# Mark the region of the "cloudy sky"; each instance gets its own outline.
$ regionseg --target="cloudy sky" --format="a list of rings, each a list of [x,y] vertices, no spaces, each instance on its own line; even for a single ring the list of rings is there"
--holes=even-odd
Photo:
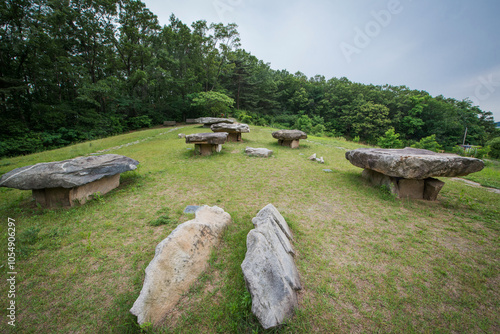
[[[300,71],[310,77],[319,74],[328,78],[345,76],[351,81],[379,85],[406,85],[412,89],[425,90],[433,96],[442,95],[460,100],[469,98],[483,110],[493,112],[496,121],[500,121],[500,1],[494,0],[260,0],[143,0],[147,7],[158,16],[161,25],[167,25],[172,13],[188,25],[198,20],[205,20],[209,22],[237,23],[242,47],[277,70],[284,69],[292,73]]]

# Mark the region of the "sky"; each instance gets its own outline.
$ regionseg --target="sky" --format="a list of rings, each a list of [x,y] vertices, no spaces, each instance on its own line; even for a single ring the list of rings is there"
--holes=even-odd
[[[205,20],[209,23],[237,23],[241,41],[241,47],[276,70],[286,70],[291,73],[301,72],[308,76],[323,75],[327,79],[345,77],[354,82],[378,85],[404,85],[412,89],[423,90],[434,96],[441,95],[459,100],[469,99],[483,110],[492,112],[496,123],[500,120],[500,1],[494,0],[274,0],[142,0],[158,18],[161,25],[168,25],[170,14],[174,15],[187,25],[199,20]]]

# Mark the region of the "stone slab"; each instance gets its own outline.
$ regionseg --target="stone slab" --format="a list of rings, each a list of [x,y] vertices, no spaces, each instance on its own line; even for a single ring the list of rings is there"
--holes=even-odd
[[[423,197],[425,200],[434,201],[436,200],[438,195],[445,183],[437,179],[431,178],[429,178],[425,180],[425,186],[424,190]]]
[[[145,270],[145,277],[143,287],[130,312],[137,316],[138,324],[143,324],[149,322],[156,326],[161,324],[178,302],[183,294],[187,292],[192,285],[208,266],[208,260],[213,249],[219,244],[222,234],[231,221],[231,216],[222,209],[215,206],[213,207],[204,206],[196,211],[194,219],[181,224],[165,239],[156,246],[154,257]]]
[[[105,154],[97,156],[80,157],[63,161],[40,163],[34,165],[17,168],[3,175],[0,179],[0,186],[27,190],[51,188],[72,188],[96,181],[105,177],[136,169],[139,162],[135,160],[121,155],[111,154]]]
[[[484,167],[484,162],[479,159],[459,156],[452,154],[445,154],[437,153],[427,150],[411,148],[407,148],[403,149],[386,149],[362,148],[346,152],[346,159],[356,166],[362,168],[370,169],[392,177],[399,177],[407,179],[425,179],[431,177],[447,177],[462,176],[482,170]]]
[[[270,157],[273,153],[273,151],[266,148],[258,148],[246,147],[245,152],[246,154],[250,156],[263,157]]]
[[[291,232],[285,220],[275,207],[269,204],[258,213],[252,220],[255,228],[248,233],[247,240],[247,250],[244,261],[241,265],[246,286],[252,298],[252,310],[265,330],[282,324],[292,317],[298,305],[297,291],[302,288],[298,272],[293,259],[294,250],[291,245]]]

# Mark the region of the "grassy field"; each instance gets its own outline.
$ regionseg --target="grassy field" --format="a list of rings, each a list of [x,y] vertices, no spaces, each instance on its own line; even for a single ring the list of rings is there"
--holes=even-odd
[[[137,132],[22,157],[0,160],[0,174],[33,163],[67,159],[115,147],[107,152],[125,155],[140,161],[138,170],[122,174],[120,187],[81,206],[68,209],[43,210],[35,205],[29,191],[0,188],[1,240],[0,264],[5,281],[7,275],[7,221],[11,217],[16,223],[16,327],[7,325],[8,289],[6,283],[0,286],[3,332],[23,333],[265,333],[250,310],[250,297],[246,291],[240,266],[246,251],[246,235],[253,226],[250,219],[268,203],[274,204],[287,220],[295,236],[296,261],[303,286],[299,296],[300,306],[294,318],[281,328],[268,331],[274,333],[500,333],[500,195],[453,180],[441,179],[447,183],[435,202],[399,200],[382,189],[369,186],[361,177],[361,169],[352,166],[344,157],[345,151],[362,146],[341,140],[311,137],[294,150],[278,146],[269,128],[252,127],[251,133],[243,135],[245,143],[226,143],[221,153],[208,157],[195,157],[178,133],[207,132],[202,127],[188,126],[174,129],[163,128]],[[144,270],[153,257],[155,246],[179,224],[195,217],[182,212],[186,205],[218,205],[229,213],[233,220],[220,245],[211,256],[209,268],[183,297],[162,328],[140,328],[129,311],[142,288]],[[243,153],[245,146],[271,148],[275,155],[268,159],[248,157]],[[484,173],[498,182],[495,166],[489,165]],[[325,158],[324,165],[306,159],[314,153]]]

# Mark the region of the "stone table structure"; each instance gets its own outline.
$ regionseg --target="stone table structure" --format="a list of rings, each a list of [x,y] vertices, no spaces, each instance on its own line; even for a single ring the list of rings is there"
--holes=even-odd
[[[234,121],[230,119],[226,118],[222,118],[206,117],[201,117],[203,118],[199,118],[195,119],[196,123],[199,123],[204,124],[204,127],[209,127],[214,124],[221,123],[227,123],[231,124],[235,122]]]
[[[481,170],[485,167],[483,161],[475,158],[463,157],[457,155],[437,153],[428,150],[411,148],[407,147],[403,149],[388,149],[362,148],[346,152],[346,159],[356,166],[364,169],[362,176],[377,186],[385,185],[400,198],[435,200],[444,183],[432,177],[447,177],[464,176]]]
[[[242,133],[249,133],[250,131],[249,126],[246,124],[236,124],[222,123],[219,123],[211,125],[211,130],[214,132],[227,132],[228,134],[227,141],[230,142],[241,142],[242,140]]]
[[[44,208],[56,207],[72,207],[76,202],[83,204],[95,193],[104,194],[119,186],[120,173],[136,169],[139,162],[133,159],[124,156],[113,154],[106,154],[97,156],[82,157],[56,162],[40,163],[15,169],[3,175],[0,179],[0,186],[32,191],[34,199]]]
[[[220,152],[222,148],[222,144],[224,144],[227,138],[228,134],[227,132],[220,132],[216,133],[199,133],[188,135],[185,138],[187,144],[195,144],[194,155],[198,154],[204,156],[210,155],[214,152]]]
[[[299,147],[299,140],[302,139],[306,139],[308,135],[304,132],[299,130],[280,130],[272,133],[272,136],[278,140],[279,145],[283,146],[287,146],[293,149]]]

